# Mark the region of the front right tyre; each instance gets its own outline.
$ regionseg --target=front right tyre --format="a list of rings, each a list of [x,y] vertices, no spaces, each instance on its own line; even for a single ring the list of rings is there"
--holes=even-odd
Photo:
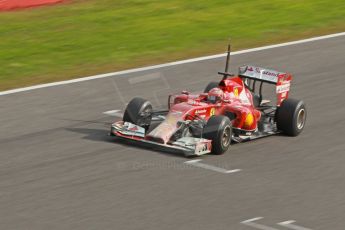
[[[219,155],[225,153],[228,149],[231,143],[232,137],[232,126],[231,122],[229,118],[225,116],[211,116],[207,122],[203,130],[203,137],[212,141],[212,146],[211,153],[214,154]]]

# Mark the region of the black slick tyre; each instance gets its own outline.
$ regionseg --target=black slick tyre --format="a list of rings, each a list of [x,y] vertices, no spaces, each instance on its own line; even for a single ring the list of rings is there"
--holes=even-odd
[[[229,118],[225,116],[213,116],[209,118],[209,119],[203,130],[203,137],[212,141],[212,148],[211,153],[214,154],[219,155],[225,153],[228,149],[231,143],[232,131],[232,127],[231,122]]]
[[[307,113],[305,105],[303,101],[290,98],[289,98],[285,100],[284,100],[276,112],[276,116],[277,128],[285,134],[289,136],[296,136],[300,134],[303,130],[305,125]]]
[[[206,87],[204,90],[204,93],[208,93],[210,90],[219,86],[219,83],[217,82],[210,82]]]
[[[139,97],[135,97],[129,102],[127,106],[123,117],[123,121],[132,123],[136,125],[140,126],[146,129],[146,131],[149,127],[151,123],[152,115],[152,104],[148,101],[144,99]]]

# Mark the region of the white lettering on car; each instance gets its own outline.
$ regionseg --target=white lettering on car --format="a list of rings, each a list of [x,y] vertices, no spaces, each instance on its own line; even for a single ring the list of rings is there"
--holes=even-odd
[[[276,87],[276,93],[281,93],[286,92],[290,90],[290,83],[285,84],[281,85],[280,85]]]
[[[197,110],[196,109],[195,114],[206,113],[207,110],[205,109],[201,109],[203,110]]]

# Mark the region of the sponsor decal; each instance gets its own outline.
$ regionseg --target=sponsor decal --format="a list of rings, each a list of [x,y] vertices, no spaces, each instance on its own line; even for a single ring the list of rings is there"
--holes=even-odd
[[[278,73],[271,72],[267,71],[263,71],[263,73],[261,74],[269,76],[274,76],[274,77],[278,76]]]
[[[272,70],[262,68],[258,67],[251,66],[248,66],[244,67],[240,67],[240,71],[239,72],[242,76],[264,80],[275,83],[279,80],[278,79],[279,74],[283,74],[282,73]]]
[[[200,143],[201,142],[197,143],[195,149],[195,153],[201,154],[204,153],[209,152],[211,147],[210,144],[210,142],[206,142]]]
[[[129,130],[132,131],[137,131],[138,130],[137,126],[132,126],[134,127],[130,127]]]
[[[201,153],[207,151],[207,143],[202,143],[196,146],[196,152]]]
[[[202,110],[197,110],[196,109],[195,114],[206,113],[207,110],[205,109],[200,109]]]
[[[210,116],[216,115],[215,114],[215,108],[211,108],[210,112]]]
[[[259,77],[259,79],[260,79],[272,82],[277,82],[277,78],[278,74],[276,73],[271,72],[267,71],[262,71],[262,72]]]
[[[123,128],[120,130],[118,131],[122,134],[127,135],[131,135],[140,137],[144,137],[145,135],[145,129],[141,127],[128,122],[125,122]]]
[[[286,83],[288,84],[278,85],[276,88],[276,93],[280,93],[287,92],[290,90],[290,83]]]

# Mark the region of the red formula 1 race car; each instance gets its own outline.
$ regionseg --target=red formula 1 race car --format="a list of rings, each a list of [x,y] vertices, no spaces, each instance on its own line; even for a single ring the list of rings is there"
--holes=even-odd
[[[187,156],[196,156],[209,153],[222,154],[227,151],[232,142],[241,142],[280,133],[290,136],[297,136],[302,132],[306,121],[306,109],[303,101],[294,99],[288,98],[292,76],[289,74],[253,66],[246,66],[240,67],[238,76],[228,73],[230,54],[230,46],[229,46],[225,72],[219,72],[224,78],[219,82],[212,82],[207,85],[203,93],[195,95],[183,90],[179,95],[169,95],[168,110],[164,111],[154,111],[150,102],[138,97],[131,100],[127,106],[122,121],[114,122],[111,127],[111,135],[151,146],[181,151]],[[268,101],[263,99],[262,91],[264,83],[275,85],[277,100],[274,106]]]

